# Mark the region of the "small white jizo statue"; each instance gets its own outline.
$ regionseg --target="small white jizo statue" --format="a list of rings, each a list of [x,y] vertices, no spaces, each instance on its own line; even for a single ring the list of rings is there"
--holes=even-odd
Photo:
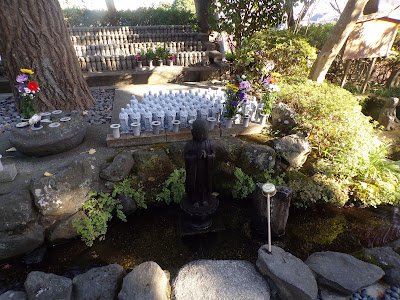
[[[121,131],[122,133],[126,133],[129,132],[129,117],[124,108],[121,108],[121,111],[119,115],[119,118],[121,126]]]
[[[144,113],[144,123],[145,131],[152,131],[152,124],[151,126],[152,118],[152,114],[147,108]]]

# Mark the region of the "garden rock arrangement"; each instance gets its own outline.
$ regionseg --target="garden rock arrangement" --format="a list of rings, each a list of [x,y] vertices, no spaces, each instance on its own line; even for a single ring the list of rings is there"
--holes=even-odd
[[[61,276],[35,271],[29,273],[24,285],[25,291],[8,291],[0,296],[0,300],[13,299],[97,299],[112,300],[117,298],[121,300],[136,299],[163,300],[173,299],[195,300],[199,299],[216,300],[246,299],[253,300],[266,300],[278,298],[284,300],[302,299],[313,300],[317,299],[326,300],[364,299],[376,299],[384,293],[390,294],[395,300],[399,290],[398,286],[387,289],[388,285],[379,279],[385,274],[379,267],[359,260],[349,255],[335,252],[321,252],[310,258],[306,263],[280,248],[273,245],[271,254],[267,250],[267,244],[259,248],[257,264],[260,274],[252,263],[240,260],[201,260],[193,261],[181,267],[176,276],[171,281],[168,274],[157,263],[150,261],[140,264],[127,274],[121,266],[114,264],[92,269],[71,279]],[[351,277],[344,275],[350,271],[350,275],[356,272],[361,276]],[[332,266],[331,261],[337,259],[337,266]],[[324,282],[319,279],[324,272]],[[322,270],[332,270],[334,272],[326,272]],[[335,292],[328,288],[335,288]],[[354,266],[358,268],[351,271]],[[312,273],[315,269],[318,273]]]

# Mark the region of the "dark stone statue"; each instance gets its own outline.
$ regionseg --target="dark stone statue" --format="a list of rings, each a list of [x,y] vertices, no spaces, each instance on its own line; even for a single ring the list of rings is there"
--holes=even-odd
[[[212,223],[212,216],[216,212],[219,203],[217,199],[212,193],[212,172],[215,159],[215,155],[211,141],[208,138],[208,123],[204,120],[196,120],[193,124],[192,134],[193,139],[186,143],[184,152],[186,171],[186,182],[185,189],[186,193],[181,202],[181,207],[185,214],[186,223],[192,228],[199,229],[209,228]]]
[[[186,192],[189,199],[192,203],[194,207],[207,206],[212,192],[212,171],[215,159],[215,156],[211,142],[208,138],[208,123],[204,120],[196,120],[193,124],[192,134],[193,139],[186,144],[184,153],[185,157],[186,175]]]

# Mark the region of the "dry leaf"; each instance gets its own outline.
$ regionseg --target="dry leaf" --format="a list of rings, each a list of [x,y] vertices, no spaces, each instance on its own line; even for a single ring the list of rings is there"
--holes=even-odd
[[[50,173],[46,171],[44,174],[44,176],[49,177],[53,176],[55,174]]]
[[[149,151],[154,151],[154,148],[150,148]]]
[[[10,124],[9,123],[5,123],[4,127],[5,126],[9,126]]]
[[[220,140],[222,138],[218,137],[213,138],[216,140]]]
[[[212,195],[217,197],[219,194],[218,192],[213,192]]]
[[[231,134],[232,137],[236,137],[236,134]]]
[[[13,152],[17,151],[15,147],[12,147],[8,149],[7,148],[6,152]]]
[[[91,155],[93,154],[96,153],[96,150],[92,148],[87,152]]]
[[[87,115],[88,113],[87,109],[86,111],[85,109],[82,113],[83,115]]]
[[[148,181],[152,181],[150,182],[155,181],[155,178],[154,177],[150,177],[149,176]]]

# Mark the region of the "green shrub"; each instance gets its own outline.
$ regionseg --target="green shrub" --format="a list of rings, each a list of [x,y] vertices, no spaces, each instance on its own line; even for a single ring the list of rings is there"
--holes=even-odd
[[[332,31],[335,26],[335,23],[328,23],[326,24],[320,24],[316,25],[304,26],[299,29],[298,34],[306,39],[310,45],[320,50],[322,49]]]
[[[396,203],[400,201],[399,193],[395,188],[400,179],[399,167],[385,160],[385,151],[386,147],[377,140],[374,124],[370,122],[370,118],[362,114],[361,107],[356,99],[351,93],[332,84],[320,84],[306,79],[288,78],[281,81],[281,90],[278,94],[278,98],[292,108],[298,113],[297,118],[303,130],[309,134],[309,139],[312,149],[311,157],[315,158],[314,171],[325,175],[324,180],[331,178],[331,187],[333,182],[340,184],[341,190],[345,191],[347,186],[357,185],[363,181],[376,186],[373,193],[375,201],[373,203],[367,198],[354,196],[353,200],[360,201],[364,204]],[[333,198],[335,203],[343,203],[346,199],[338,194]],[[311,201],[322,199],[321,195],[311,197]],[[348,194],[353,193],[349,188]],[[332,189],[337,191],[338,187]],[[326,192],[318,191],[325,194]]]
[[[143,191],[144,187],[142,182],[135,184],[138,187],[134,188],[134,182],[133,178],[127,178],[122,181],[114,186],[114,189],[112,193],[112,197],[115,198],[119,195],[122,195],[128,197],[132,197],[132,198],[135,202],[137,206],[137,207],[147,209],[147,205],[145,201],[145,197],[146,193]]]
[[[234,199],[243,199],[247,197],[250,194],[255,191],[256,186],[252,178],[243,172],[242,169],[236,167],[234,174],[236,178],[235,183],[232,190],[232,195]]]
[[[77,228],[78,235],[81,235],[81,239],[85,242],[87,246],[91,247],[95,239],[103,240],[105,239],[105,235],[107,231],[107,222],[113,218],[112,214],[115,210],[118,218],[126,222],[126,218],[122,210],[122,206],[119,200],[111,198],[109,194],[93,191],[89,191],[88,195],[89,199],[83,204],[82,208],[86,216],[83,218],[76,219],[72,221],[73,226]]]
[[[316,49],[308,44],[305,39],[288,31],[280,31],[268,29],[254,33],[251,37],[243,39],[242,47],[235,53],[236,60],[233,67],[234,67],[236,74],[246,74],[249,79],[253,81],[253,85],[257,84],[262,75],[268,75],[265,71],[265,66],[271,59],[275,64],[274,71],[287,76],[306,76],[316,58]]]
[[[172,201],[179,204],[185,192],[186,169],[176,169],[162,185],[163,187],[160,193],[156,195],[156,201],[165,201],[169,205]]]

